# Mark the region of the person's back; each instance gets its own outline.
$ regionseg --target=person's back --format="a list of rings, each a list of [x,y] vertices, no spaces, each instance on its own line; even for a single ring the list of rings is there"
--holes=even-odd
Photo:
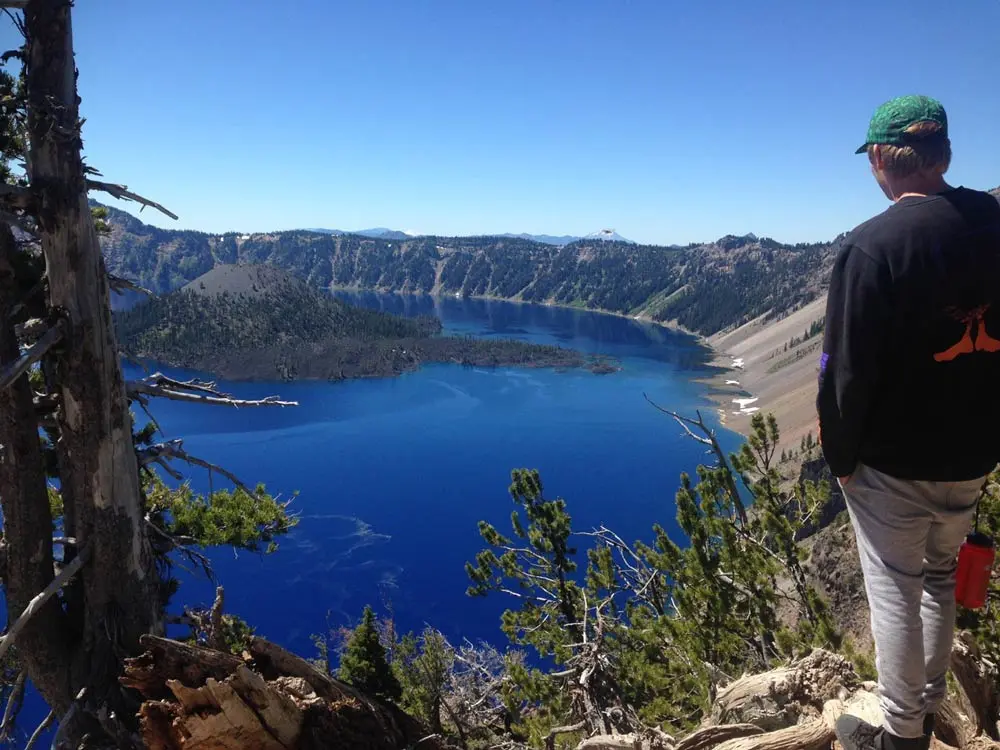
[[[1000,203],[990,194],[948,186],[943,177],[952,159],[946,116],[941,104],[926,97],[902,97],[883,104],[872,118],[866,143],[857,151],[868,155],[873,174],[894,206],[854,230],[845,240],[831,277],[817,402],[822,450],[843,490],[857,541],[872,621],[884,727],[875,727],[848,715],[837,720],[837,734],[845,750],[927,750],[935,714],[946,694],[946,678],[955,623],[955,575],[957,550],[968,532],[985,477],[1000,460],[1000,399],[995,392],[1000,380]]]
[[[901,479],[955,481],[979,478],[994,468],[1000,453],[1000,401],[995,392],[1000,380],[1000,200],[987,193],[957,187],[935,195],[905,197],[851,234],[846,240],[844,253],[864,255],[864,259],[841,259],[867,267],[884,295],[879,308],[887,314],[886,326],[879,326],[872,309],[869,324],[880,379],[872,384],[871,402],[858,450],[859,461]]]

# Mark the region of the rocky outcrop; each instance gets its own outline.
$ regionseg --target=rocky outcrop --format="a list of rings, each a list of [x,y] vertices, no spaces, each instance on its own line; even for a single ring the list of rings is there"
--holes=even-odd
[[[850,637],[856,648],[861,654],[873,654],[870,620],[870,616],[854,531],[850,523],[846,522],[830,525],[803,542],[809,556],[804,566],[808,582],[824,595],[837,625],[841,632]]]

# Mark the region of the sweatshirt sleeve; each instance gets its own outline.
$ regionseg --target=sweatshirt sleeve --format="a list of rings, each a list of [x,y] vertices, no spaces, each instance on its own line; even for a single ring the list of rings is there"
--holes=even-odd
[[[856,468],[875,387],[879,379],[884,347],[889,331],[891,308],[891,277],[887,266],[879,263],[857,247],[848,245],[842,250],[833,269],[827,303],[823,352],[821,356],[817,404],[822,450],[834,476],[843,477],[852,474]]]

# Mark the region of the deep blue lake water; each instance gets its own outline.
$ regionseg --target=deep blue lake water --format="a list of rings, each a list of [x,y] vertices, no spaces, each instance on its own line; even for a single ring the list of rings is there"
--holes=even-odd
[[[679,475],[706,459],[703,446],[683,437],[679,426],[644,402],[643,393],[669,409],[715,415],[704,386],[692,380],[707,373],[708,351],[687,335],[624,318],[562,308],[480,300],[352,293],[351,301],[399,313],[439,315],[447,332],[552,343],[619,358],[624,371],[611,375],[531,369],[485,369],[436,364],[398,378],[330,383],[221,383],[223,389],[245,399],[275,394],[300,403],[299,408],[235,409],[154,400],[153,411],[168,438],[183,437],[188,452],[229,469],[248,483],[264,482],[270,491],[287,496],[299,492],[293,504],[301,522],[269,557],[216,549],[211,557],[226,594],[226,611],[243,616],[264,636],[308,657],[316,654],[309,636],[331,626],[354,624],[366,602],[379,609],[390,599],[401,631],[435,625],[451,638],[486,639],[502,645],[498,614],[511,602],[501,597],[468,598],[464,565],[483,547],[476,525],[485,518],[507,534],[513,505],[507,492],[512,467],[539,468],[548,496],[564,496],[579,531],[604,523],[629,540],[650,538],[654,522],[676,530],[674,499]],[[210,605],[215,588],[203,578],[185,574],[174,605]],[[187,473],[196,489],[208,490],[208,473],[196,468]],[[720,434],[724,447],[736,448],[741,438],[727,431]]]
[[[169,438],[183,437],[188,451],[231,470],[248,483],[264,482],[273,493],[299,493],[293,504],[301,522],[270,557],[218,550],[213,556],[218,575],[226,590],[226,609],[253,622],[259,633],[301,653],[312,652],[311,633],[355,621],[366,602],[378,607],[388,597],[404,630],[433,624],[450,636],[501,641],[497,619],[507,600],[467,598],[464,566],[482,547],[476,524],[486,518],[506,533],[513,505],[507,492],[512,467],[539,468],[548,495],[564,497],[579,530],[606,523],[628,539],[648,538],[654,521],[674,528],[674,494],[681,471],[692,471],[704,457],[703,447],[681,436],[679,427],[644,401],[643,393],[668,408],[690,413],[700,407],[711,413],[703,385],[691,381],[706,372],[707,351],[689,336],[629,319],[569,309],[481,300],[369,294],[346,295],[354,302],[402,314],[437,314],[448,332],[552,343],[619,358],[624,371],[612,375],[532,369],[488,369],[436,364],[398,378],[328,383],[225,383],[223,388],[243,398],[275,394],[300,403],[298,408],[241,409],[155,402],[155,415]],[[177,601],[210,603],[213,589],[205,581],[185,577]],[[207,473],[194,469],[190,477],[195,488],[207,489]],[[724,442],[735,447],[739,437],[727,432]]]

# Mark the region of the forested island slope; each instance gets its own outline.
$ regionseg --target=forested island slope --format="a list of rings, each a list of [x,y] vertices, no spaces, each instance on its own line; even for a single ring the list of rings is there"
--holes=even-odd
[[[418,237],[401,240],[349,235],[336,236],[300,230],[249,234],[216,234],[156,228],[118,210],[109,209],[110,233],[102,241],[109,271],[161,293],[178,289],[218,265],[243,263],[264,264],[287,270],[317,288],[345,288],[490,297],[578,306],[677,324],[705,336],[765,315],[780,316],[820,296],[834,256],[836,243],[788,245],[752,235],[724,237],[714,242],[682,247],[668,247],[585,239],[560,247],[515,237]]]
[[[123,349],[132,357],[149,359],[165,364],[202,370],[229,380],[266,379],[338,379],[398,375],[427,361],[487,366],[541,366],[574,367],[585,364],[585,357],[572,350],[508,340],[479,340],[468,337],[438,336],[442,324],[434,317],[410,319],[349,305],[277,268],[258,265],[225,265],[216,267],[183,288],[116,314],[116,324]],[[612,366],[594,361],[594,371],[608,371]]]

